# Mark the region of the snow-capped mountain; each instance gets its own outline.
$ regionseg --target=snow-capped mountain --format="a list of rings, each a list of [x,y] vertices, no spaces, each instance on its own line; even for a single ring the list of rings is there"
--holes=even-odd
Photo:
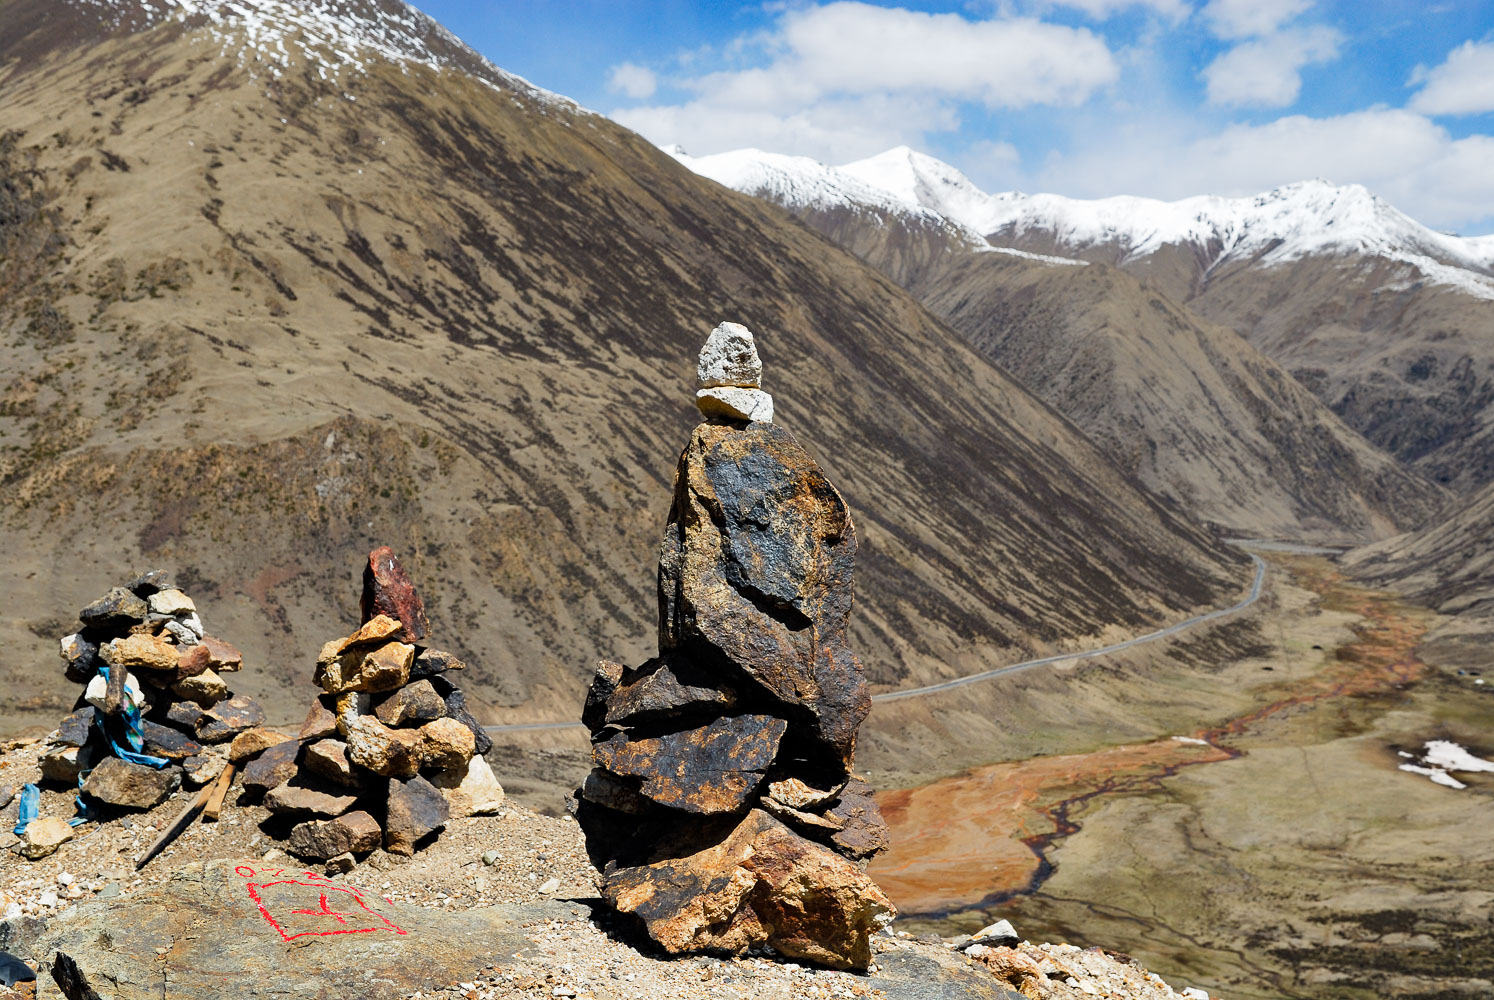
[[[300,69],[311,70],[322,81],[341,81],[345,70],[365,73],[374,59],[401,65],[422,65],[435,70],[455,69],[500,89],[516,90],[540,102],[563,106],[572,112],[585,110],[568,98],[550,92],[493,65],[433,19],[402,0],[65,0],[66,4],[96,16],[102,24],[121,30],[140,30],[174,21],[201,32],[193,43],[216,45],[220,53],[255,73],[275,77]],[[356,101],[356,94],[343,95]]]
[[[1381,258],[1411,265],[1427,280],[1494,300],[1494,236],[1471,238],[1447,235],[1425,227],[1359,185],[1334,185],[1318,179],[1291,184],[1251,197],[1196,196],[1173,202],[1126,196],[1086,200],[1051,194],[985,193],[953,166],[903,146],[869,158],[833,168],[805,158],[743,150],[701,157],[678,157],[693,170],[735,189],[767,197],[789,207],[852,205],[879,211],[932,212],[993,247],[1019,249],[1037,235],[1061,257],[1103,249],[1110,263],[1131,264],[1170,246],[1191,245],[1205,256],[1207,271],[1227,262],[1246,261],[1268,266],[1315,256],[1351,256]]]

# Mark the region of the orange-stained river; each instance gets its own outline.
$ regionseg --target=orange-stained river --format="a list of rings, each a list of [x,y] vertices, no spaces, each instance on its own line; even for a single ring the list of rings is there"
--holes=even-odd
[[[1138,791],[1157,784],[1182,768],[1232,759],[1242,753],[1230,740],[1295,707],[1393,688],[1415,680],[1425,667],[1413,652],[1426,627],[1386,595],[1359,589],[1324,565],[1296,568],[1297,582],[1322,595],[1324,606],[1360,614],[1355,640],[1339,648],[1316,674],[1269,688],[1260,708],[1190,736],[1101,749],[1090,753],[1044,757],[988,765],[920,787],[885,792],[877,797],[892,832],[892,849],[873,861],[869,872],[905,915],[938,915],[1036,890],[1051,869],[1045,855],[1052,843],[1078,830],[1069,815],[1098,797]]]

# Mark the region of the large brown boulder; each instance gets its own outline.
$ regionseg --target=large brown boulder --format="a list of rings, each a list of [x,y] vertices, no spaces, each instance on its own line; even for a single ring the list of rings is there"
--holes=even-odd
[[[637,916],[653,939],[669,953],[715,951],[739,954],[754,946],[767,945],[786,956],[839,968],[866,968],[871,959],[870,936],[892,919],[895,909],[880,889],[854,864],[833,851],[804,839],[764,812],[753,809],[722,839],[689,853],[679,853],[691,846],[674,840],[662,844],[656,860],[607,872],[603,889],[606,900],[619,911]]]

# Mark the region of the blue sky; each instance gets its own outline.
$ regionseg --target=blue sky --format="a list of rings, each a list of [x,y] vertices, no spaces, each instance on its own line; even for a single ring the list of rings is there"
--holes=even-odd
[[[843,164],[903,143],[955,164],[986,190],[1053,191],[1081,198],[1130,193],[1170,199],[1198,194],[1245,195],[1307,177],[1361,183],[1427,224],[1472,235],[1494,232],[1494,0],[1358,0],[999,0],[959,3],[609,3],[572,0],[427,0],[419,5],[501,67],[607,114],[658,143],[678,143],[697,155],[750,146]]]

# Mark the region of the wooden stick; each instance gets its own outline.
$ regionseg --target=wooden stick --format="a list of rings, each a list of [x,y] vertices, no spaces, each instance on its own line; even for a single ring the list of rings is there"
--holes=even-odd
[[[207,801],[210,794],[213,790],[214,785],[205,785],[202,789],[175,819],[149,847],[144,855],[134,866],[136,871],[140,870],[162,850],[168,843],[176,838],[190,823],[195,814]]]
[[[203,820],[216,822],[219,818],[224,800],[234,778],[235,768],[234,764],[227,764],[223,772],[212,786],[212,793],[207,800],[203,812]]]

